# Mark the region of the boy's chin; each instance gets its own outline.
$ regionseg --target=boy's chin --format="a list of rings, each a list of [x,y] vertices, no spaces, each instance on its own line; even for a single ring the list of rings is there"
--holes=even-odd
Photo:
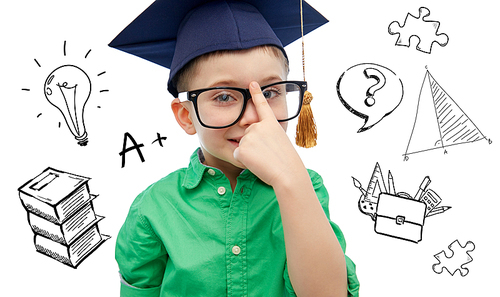
[[[229,163],[233,164],[232,165],[243,170],[247,169],[246,166],[239,162],[235,160]]]
[[[201,147],[205,156],[205,160],[207,160],[203,163],[206,165],[215,167],[222,170],[225,169],[223,168],[228,169],[232,166],[240,169],[243,170],[247,169],[246,166],[234,158],[234,156],[230,153],[234,153],[234,149],[232,152],[226,151],[225,153],[221,153],[220,155],[211,154]]]

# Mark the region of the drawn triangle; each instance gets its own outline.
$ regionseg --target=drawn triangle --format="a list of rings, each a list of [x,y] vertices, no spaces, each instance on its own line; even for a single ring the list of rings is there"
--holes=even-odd
[[[380,193],[384,192],[383,191],[380,185],[380,183],[378,179],[376,182],[375,188],[372,194],[373,197],[379,197]]]
[[[417,110],[415,120],[406,151],[404,155],[408,155],[459,144],[472,142],[485,139],[485,137],[471,120],[458,105],[437,82],[428,71],[426,71],[418,99]]]
[[[426,72],[420,91],[418,99],[416,115],[415,116],[415,120],[408,144],[405,154],[406,155],[417,153],[443,147],[441,141],[440,131],[436,117],[435,106],[434,106],[429,77],[429,73]]]
[[[382,192],[385,193],[387,192],[384,181],[381,169],[379,163],[377,162],[375,166],[371,177],[366,191],[365,200],[373,203],[377,203],[378,201],[378,197]]]
[[[443,147],[464,143],[472,142],[485,139],[484,135],[479,130],[476,126],[458,105],[446,92],[428,72],[429,81],[436,111],[436,115],[442,139]]]

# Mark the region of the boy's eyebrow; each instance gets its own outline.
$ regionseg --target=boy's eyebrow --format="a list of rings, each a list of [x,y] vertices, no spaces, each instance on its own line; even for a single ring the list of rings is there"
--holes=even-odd
[[[228,86],[236,86],[239,84],[234,80],[219,80],[221,81],[217,81],[209,85],[208,87]]]
[[[261,86],[277,82],[283,81],[283,78],[281,76],[277,75],[272,75],[270,76],[269,76],[263,80],[262,79],[262,84]]]

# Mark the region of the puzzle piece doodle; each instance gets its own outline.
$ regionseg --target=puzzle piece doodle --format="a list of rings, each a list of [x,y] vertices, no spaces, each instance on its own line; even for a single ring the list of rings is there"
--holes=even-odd
[[[391,22],[388,28],[389,34],[393,35],[398,34],[398,38],[395,45],[410,47],[410,37],[415,36],[420,40],[416,47],[417,50],[430,54],[433,43],[435,42],[443,47],[448,44],[449,38],[445,33],[437,34],[440,24],[440,22],[425,19],[430,15],[430,10],[425,7],[419,7],[419,16],[417,17],[409,13],[407,15],[403,25],[396,21]]]
[[[446,254],[444,250],[433,256],[440,262],[431,266],[436,274],[441,274],[445,268],[452,276],[453,276],[456,271],[459,271],[462,277],[466,276],[470,270],[462,266],[469,263],[474,259],[468,254],[476,248],[473,242],[469,241],[463,246],[456,240],[448,246],[448,247],[451,252],[451,256],[449,258]]]

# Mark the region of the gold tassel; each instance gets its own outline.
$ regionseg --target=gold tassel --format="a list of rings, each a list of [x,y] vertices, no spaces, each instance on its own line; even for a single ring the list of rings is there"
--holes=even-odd
[[[310,104],[313,98],[312,94],[309,91],[305,91],[303,101],[302,107],[299,115],[298,122],[296,130],[296,144],[301,147],[310,148],[316,146],[317,134],[317,130],[315,122]],[[302,0],[300,0],[300,14],[301,24],[302,46],[302,55],[303,77],[304,81],[306,81],[305,74],[305,61],[303,21],[303,7]]]
[[[317,130],[312,110],[310,104],[313,98],[312,94],[309,91],[305,91],[303,101],[302,109],[299,115],[297,127],[296,132],[296,143],[299,147],[310,148],[316,146],[317,134]]]

